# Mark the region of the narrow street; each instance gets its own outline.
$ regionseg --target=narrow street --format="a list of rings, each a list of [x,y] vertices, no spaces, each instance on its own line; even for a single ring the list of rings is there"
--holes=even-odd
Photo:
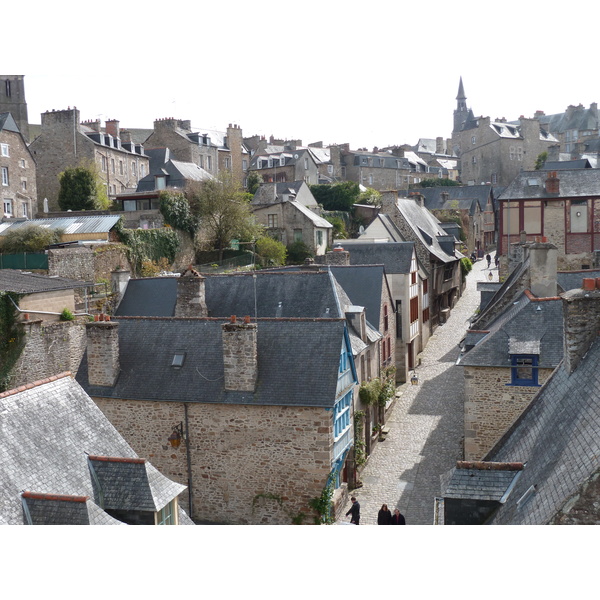
[[[455,306],[447,323],[438,327],[422,354],[422,363],[417,369],[419,386],[405,384],[398,389],[398,398],[385,423],[390,430],[386,440],[377,445],[360,477],[364,485],[352,492],[361,505],[361,524],[370,525],[377,524],[377,513],[385,502],[392,512],[397,508],[405,516],[407,524],[433,524],[434,498],[440,495],[440,475],[451,469],[462,456],[464,386],[462,368],[454,365],[459,353],[458,344],[465,334],[469,320],[479,304],[477,281],[488,281],[487,261],[483,259],[476,262],[467,278],[465,291]],[[491,257],[493,281],[498,281],[498,272]],[[342,517],[340,521],[348,521],[350,517]],[[350,508],[349,500],[344,513]]]

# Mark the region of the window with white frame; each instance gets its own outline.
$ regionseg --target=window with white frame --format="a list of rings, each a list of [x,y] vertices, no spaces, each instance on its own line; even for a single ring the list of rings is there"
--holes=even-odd
[[[243,170],[247,170],[248,166],[248,162],[247,159],[243,159],[242,162],[242,168]]]
[[[208,156],[206,157],[207,161],[207,170],[212,170],[212,157],[210,156]]]
[[[22,191],[26,191],[27,189],[27,180],[26,178],[22,178],[21,181],[21,187]]]
[[[19,163],[20,168],[26,168],[27,166],[27,161],[25,159],[21,159],[20,158]]]
[[[6,197],[3,201],[3,211],[5,216],[12,216],[12,200],[7,198]]]
[[[268,223],[268,228],[277,228],[278,226],[278,215],[276,214],[269,214],[267,215]]]
[[[176,515],[177,509],[177,499],[173,499],[164,507],[156,513],[156,525],[177,525],[177,519]]]
[[[22,217],[29,218],[29,215],[28,206],[27,202],[23,201],[22,204]]]
[[[1,173],[1,177],[2,185],[4,186],[8,186],[9,184],[9,172],[7,167],[1,167],[0,169]]]
[[[327,168],[327,170],[329,174],[333,174],[334,170],[334,169],[333,165],[328,165]]]
[[[9,145],[4,143],[0,144],[0,152],[1,156],[8,157],[9,157]]]

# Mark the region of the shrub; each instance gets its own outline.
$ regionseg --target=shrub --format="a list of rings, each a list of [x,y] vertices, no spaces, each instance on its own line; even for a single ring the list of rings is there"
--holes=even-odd
[[[6,254],[17,254],[26,252],[31,253],[41,252],[50,245],[59,241],[62,232],[58,230],[53,230],[37,225],[27,225],[10,231],[3,237],[0,243],[0,251]]]
[[[60,320],[63,321],[73,321],[75,318],[73,313],[68,308],[64,308],[60,315]]]
[[[274,265],[276,266],[285,264],[287,252],[287,250],[284,244],[270,237],[260,237],[256,243],[256,252],[260,259],[261,265]]]
[[[302,264],[306,258],[312,257],[313,254],[308,246],[304,242],[300,241],[296,241],[287,247],[287,264]]]

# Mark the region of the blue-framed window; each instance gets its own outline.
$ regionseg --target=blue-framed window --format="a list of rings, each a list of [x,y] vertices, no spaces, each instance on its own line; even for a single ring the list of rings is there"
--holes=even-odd
[[[538,386],[538,365],[539,357],[536,355],[525,355],[511,355],[511,385],[524,386]]]
[[[350,427],[350,416],[351,411],[350,409],[352,401],[352,391],[344,396],[335,404],[334,413],[334,440],[338,440]]]

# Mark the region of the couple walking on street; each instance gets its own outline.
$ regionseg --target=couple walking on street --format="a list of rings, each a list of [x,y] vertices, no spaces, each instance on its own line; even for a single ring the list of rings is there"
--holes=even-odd
[[[394,514],[389,510],[387,504],[383,504],[378,514],[377,525],[406,525],[405,517],[400,513],[399,509],[395,509]]]
[[[383,504],[381,509],[378,514],[378,525],[405,525],[406,523],[405,518],[398,509],[395,509],[394,514],[391,513],[386,504]],[[346,514],[346,516],[351,515],[350,523],[353,524],[358,525],[360,521],[360,505],[356,498],[352,496],[351,500],[352,504],[349,510]]]

